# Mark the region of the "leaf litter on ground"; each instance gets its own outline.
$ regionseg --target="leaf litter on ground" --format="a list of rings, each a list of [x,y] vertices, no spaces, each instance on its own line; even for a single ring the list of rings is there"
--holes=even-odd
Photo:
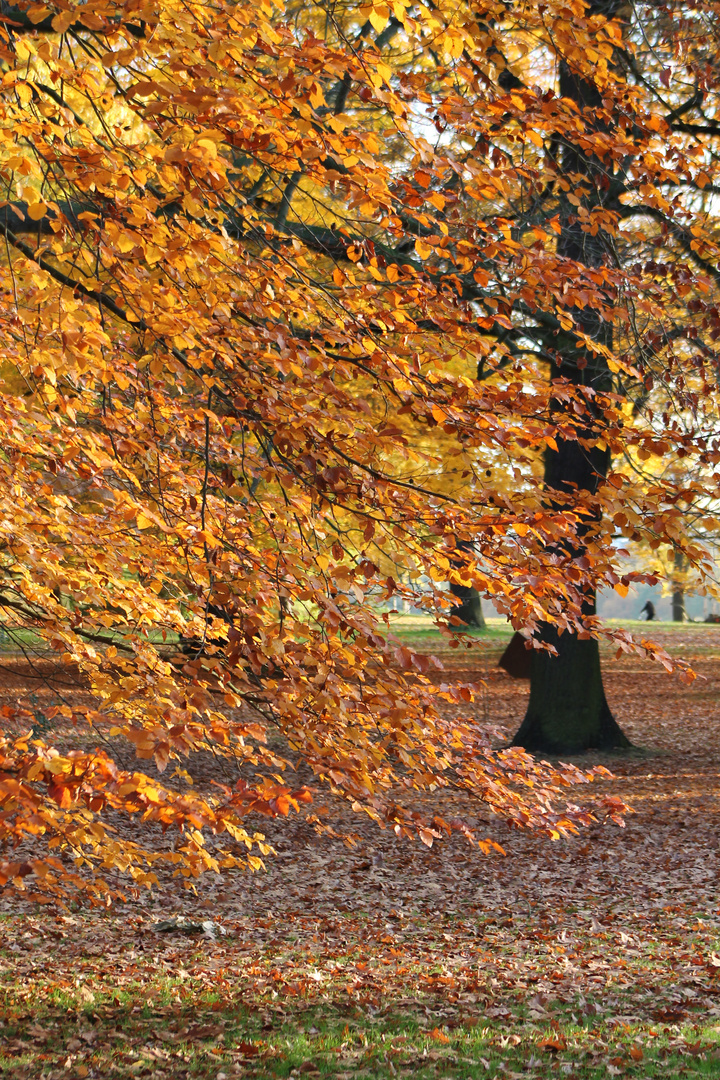
[[[40,910],[8,891],[0,899],[0,1068],[12,1078],[236,1077],[472,1077],[505,1078],[715,1076],[720,1075],[720,923],[717,844],[720,785],[720,631],[689,629],[684,635],[655,634],[669,651],[683,648],[703,678],[686,687],[627,657],[606,664],[607,696],[638,751],[593,760],[613,770],[596,791],[620,796],[632,809],[625,829],[599,825],[557,843],[477,820],[506,850],[506,857],[481,855],[455,837],[427,849],[374,829],[325,799],[326,819],[357,834],[353,848],[299,818],[266,829],[278,855],[267,861],[267,873],[207,878],[193,895],[179,879],[164,879],[158,892],[107,912]],[[477,705],[509,737],[522,715],[528,687],[493,671],[487,658],[488,689]],[[473,653],[448,650],[443,659],[459,683],[479,678]]]

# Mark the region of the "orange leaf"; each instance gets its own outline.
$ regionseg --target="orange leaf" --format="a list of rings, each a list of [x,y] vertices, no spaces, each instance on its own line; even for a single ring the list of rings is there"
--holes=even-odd
[[[55,31],[61,34],[66,32],[75,21],[76,17],[76,11],[72,8],[59,13],[52,18],[52,26]]]
[[[566,1049],[566,1041],[560,1036],[544,1038],[539,1044],[539,1048],[549,1050],[553,1052],[558,1052]]]
[[[73,804],[73,799],[71,790],[67,785],[55,783],[48,786],[48,795],[60,808],[65,809],[69,808]]]
[[[40,23],[48,16],[52,14],[51,9],[43,5],[35,5],[27,9],[27,14],[30,21],[36,25]]]

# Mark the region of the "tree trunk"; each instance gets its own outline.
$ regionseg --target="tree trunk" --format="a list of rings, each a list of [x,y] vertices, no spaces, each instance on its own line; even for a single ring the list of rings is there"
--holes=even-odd
[[[461,601],[451,609],[450,615],[458,618],[470,627],[483,629],[486,625],[482,609],[480,594],[474,588],[453,584],[449,587],[452,594]]]
[[[609,709],[603,687],[598,640],[581,640],[567,633],[560,635],[552,624],[545,624],[539,636],[558,651],[556,656],[539,649],[532,653],[530,698],[527,713],[513,743],[529,750],[557,754],[630,746]],[[544,478],[548,504],[556,510],[572,504],[574,494],[595,493],[608,471],[610,454],[596,446],[589,450],[573,440],[557,440],[558,449],[546,452]],[[576,335],[559,331],[550,345],[556,357],[551,370],[551,380],[565,379],[576,385],[588,385],[601,392],[612,390],[612,378],[604,358],[578,346]],[[582,228],[575,206],[563,197],[560,204],[561,231],[558,240],[558,254],[590,267],[602,265],[607,253],[601,230],[593,236]],[[582,200],[589,211],[601,204],[606,187],[607,165],[571,145],[564,146],[560,169],[565,176],[586,176],[591,193]],[[560,95],[573,100],[580,110],[602,110],[602,97],[595,85],[577,77],[564,61],[560,64]],[[611,343],[611,328],[593,309],[573,309],[575,324],[589,337],[609,347]],[[589,5],[588,17],[602,10],[611,17],[608,0],[597,0]],[[595,614],[595,595],[585,596],[584,615]],[[578,542],[571,554],[576,557],[583,553],[582,538],[590,524],[578,532]],[[564,409],[562,401],[555,405],[555,415]]]
[[[673,622],[682,622],[686,621],[684,589],[680,586],[674,589],[672,596],[672,618]]]
[[[557,649],[557,656],[538,650],[532,652],[530,666],[530,698],[526,715],[513,743],[530,751],[554,754],[577,754],[593,749],[628,748],[631,744],[615,721],[606,699],[602,678],[598,641],[593,639],[586,640],[567,633],[559,637],[554,628],[546,627],[542,637]]]
[[[526,716],[512,743],[528,750],[550,753],[579,753],[591,749],[623,748],[631,745],[615,720],[608,705],[603,687],[598,640],[580,638],[567,632],[560,635],[552,624],[544,624],[541,633],[542,640],[556,649],[556,656],[544,650],[533,650],[530,667],[530,699]],[[579,489],[594,491],[607,470],[607,454],[596,449],[584,451],[577,443],[558,441],[558,451],[549,451],[546,458],[545,477],[547,488],[562,492],[563,485],[574,484]],[[595,615],[595,594],[585,596],[584,615]]]
[[[684,582],[681,576],[686,568],[686,559],[683,552],[675,551],[673,560],[675,569],[675,577],[673,582],[672,605],[672,618],[673,622],[682,622],[686,621],[684,586]]]

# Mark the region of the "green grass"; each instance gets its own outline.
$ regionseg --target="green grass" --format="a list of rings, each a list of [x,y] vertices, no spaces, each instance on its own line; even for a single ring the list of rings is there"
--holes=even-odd
[[[625,620],[614,619],[605,621],[609,628],[620,628],[630,631],[635,637],[658,641],[672,657],[687,659],[720,656],[720,626],[701,623],[679,623],[655,621],[649,624],[643,620]],[[446,649],[450,639],[435,627],[430,616],[401,614],[391,617],[391,630],[398,638],[420,650]],[[492,617],[487,619],[485,629],[467,631],[465,636],[473,640],[475,648],[497,649],[498,658],[512,636],[514,630],[504,618]],[[604,660],[615,656],[618,648],[612,643],[601,639],[600,648]]]
[[[630,918],[638,949],[623,962],[609,953],[615,922],[566,948],[580,970],[587,955],[591,967],[574,978],[558,960],[558,925],[541,919],[413,918],[389,933],[372,917],[356,913],[332,922],[301,919],[289,934],[287,922],[261,919],[214,944],[156,934],[96,917],[66,919],[74,936],[62,935],[68,949],[54,957],[49,937],[57,937],[58,920],[44,918],[3,922],[8,942],[23,940],[23,951],[4,949],[0,956],[0,1075],[17,1080],[168,1078],[174,1080],[217,1080],[241,1075],[259,1080],[308,1076],[338,1080],[386,1080],[408,1075],[425,1080],[605,1079],[622,1075],[647,1080],[663,1077],[716,1077],[720,1075],[720,983],[714,961],[720,941],[717,924],[686,922],[680,949],[670,908],[650,924]],[[15,966],[30,961],[35,975],[16,975]],[[579,926],[571,907],[563,914],[569,928]],[[692,971],[695,991],[682,992]],[[602,978],[592,956],[603,955]]]
[[[38,1077],[63,1064],[68,1076],[121,1078],[151,1075],[198,1078],[239,1075],[278,1078],[304,1074],[343,1080],[366,1077],[390,1080],[398,1074],[429,1078],[571,1075],[579,1080],[598,1080],[623,1073],[641,1078],[720,1075],[720,1026],[700,1015],[695,1023],[646,1023],[606,1016],[600,1004],[579,996],[546,1019],[531,1018],[525,1006],[498,1019],[458,1012],[450,1018],[443,1002],[424,998],[357,1003],[347,996],[318,1005],[287,997],[256,1004],[226,991],[204,992],[180,979],[134,985],[113,994],[98,995],[90,1006],[77,995],[35,985],[32,1006],[5,1001],[1,1026],[0,1068],[6,1077]]]
[[[394,613],[390,614],[389,626],[392,633],[401,639],[417,642],[418,646],[428,647],[435,642],[442,644],[448,641],[447,635],[438,629],[431,615]],[[652,638],[654,634],[697,637],[699,644],[706,631],[720,628],[705,623],[678,623],[657,621],[649,624],[643,620],[631,619],[606,619],[606,626],[630,630],[636,635]],[[482,629],[467,628],[463,633],[476,641],[490,645],[508,641],[514,631],[506,619],[494,616],[486,618],[486,626]],[[46,649],[40,637],[31,630],[13,629],[13,640],[0,634],[0,654],[8,653],[13,654],[25,649],[32,651]],[[150,631],[149,640],[159,646],[170,646],[176,644],[179,639],[175,633],[168,633],[164,639],[160,631]],[[119,644],[123,639],[123,634],[108,632],[108,636]],[[716,652],[720,650],[720,640],[716,646],[714,636],[711,651]]]
[[[411,639],[427,643],[432,641],[447,642],[449,637],[435,626],[433,618],[429,615],[399,614],[391,614],[389,623],[391,631],[400,638]],[[486,619],[486,626],[482,629],[467,628],[462,632],[471,638],[491,642],[496,641],[500,642],[510,638],[513,632],[512,627],[505,619],[497,618]]]
[[[664,633],[702,633],[709,630],[720,630],[720,624],[710,624],[694,622],[677,623],[657,620],[650,623],[639,619],[609,619],[604,622],[609,627],[631,629],[636,632],[641,630],[648,634],[655,630]],[[434,625],[433,619],[431,615],[398,613],[390,616],[390,625],[397,632],[419,633],[423,632],[440,633]],[[513,631],[510,623],[504,618],[494,616],[486,618],[486,628],[482,630],[472,631],[480,636],[487,634],[511,635]]]

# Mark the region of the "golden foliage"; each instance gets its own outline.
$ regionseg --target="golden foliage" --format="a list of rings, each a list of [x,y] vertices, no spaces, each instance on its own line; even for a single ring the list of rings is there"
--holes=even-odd
[[[715,407],[698,343],[714,326],[708,293],[717,282],[717,241],[699,209],[712,166],[646,85],[629,81],[621,59],[644,48],[633,28],[581,3],[509,4],[347,5],[323,11],[274,3],[105,0],[84,6],[20,4],[3,24],[0,129],[4,251],[0,266],[1,594],[5,630],[20,640],[28,631],[84,674],[96,702],[92,720],[159,768],[211,746],[234,763],[239,780],[212,800],[116,767],[109,752],[61,755],[39,739],[6,739],[0,775],[1,836],[42,835],[98,872],[72,876],[52,857],[31,864],[35,892],[81,886],[103,898],[102,870],[116,866],[151,884],[155,853],[119,845],[101,822],[105,810],[133,813],[185,830],[185,844],[172,853],[184,875],[219,865],[204,849],[203,830],[224,833],[253,853],[264,844],[241,825],[248,812],[283,814],[309,795],[278,780],[286,762],[265,740],[274,729],[318,777],[381,823],[429,842],[452,824],[428,822],[412,808],[412,791],[452,785],[469,791],[510,821],[560,835],[589,815],[553,809],[552,797],[583,774],[541,766],[519,751],[494,752],[469,719],[444,719],[427,659],[394,640],[381,605],[403,589],[443,621],[448,579],[473,584],[529,634],[544,620],[581,634],[601,632],[582,612],[583,596],[599,584],[629,584],[611,535],[615,525],[677,537],[683,506],[677,483],[649,485],[622,462],[625,452],[677,453],[713,470],[720,448],[697,432]],[[576,441],[611,450],[619,463],[595,493],[572,492],[556,507],[543,500],[538,455]],[[556,240],[570,211],[588,238],[602,237],[623,256],[588,266],[557,253]],[[557,146],[570,144],[602,165],[621,193],[607,205],[587,190],[588,176],[558,171]],[[661,438],[640,398],[659,373],[690,423],[665,425]],[[553,89],[558,61],[602,93],[602,114],[584,112]],[[655,229],[673,251],[662,281],[627,263]],[[673,335],[650,337],[680,296],[696,331],[668,364]],[[561,340],[602,382],[546,379],[554,347]],[[683,46],[686,71],[704,71],[703,40],[690,28]],[[614,343],[587,330],[586,313],[615,331]],[[22,885],[30,864],[6,863],[4,877]],[[257,864],[256,855],[224,854],[225,865]],[[662,29],[662,49],[676,51],[671,25]],[[703,550],[687,542],[687,557],[702,568]],[[674,102],[683,92],[652,70]],[[179,637],[196,643],[177,661]],[[714,7],[696,4],[697,26]]]

